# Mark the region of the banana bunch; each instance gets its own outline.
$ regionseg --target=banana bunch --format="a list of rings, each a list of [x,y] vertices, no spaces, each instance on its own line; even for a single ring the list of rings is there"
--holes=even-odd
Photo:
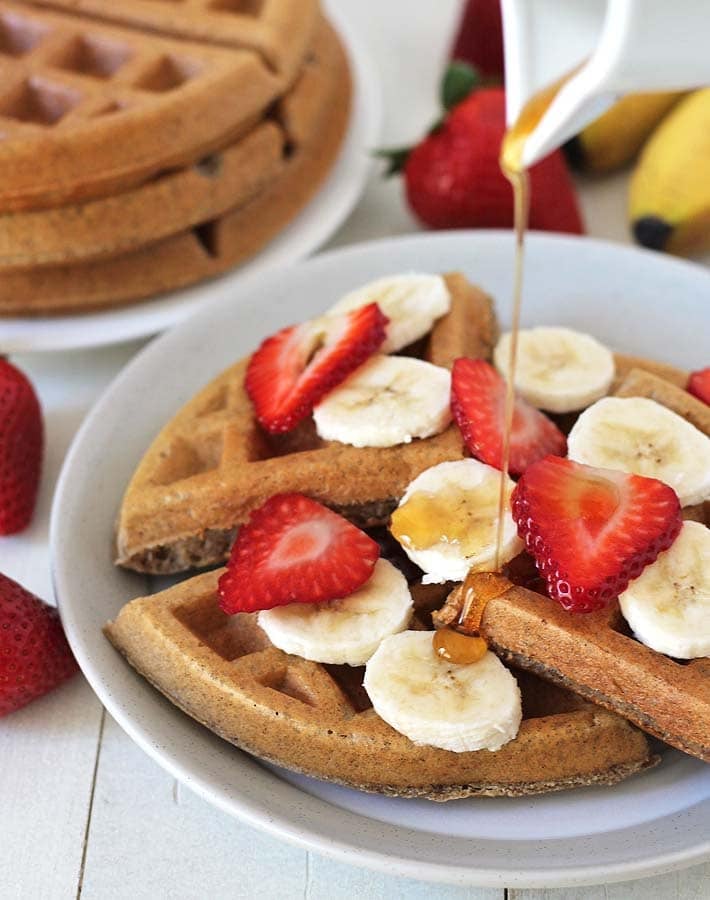
[[[710,87],[686,94],[678,93],[631,94],[625,97],[573,139],[566,148],[571,161],[582,171],[597,174],[610,172],[632,161],[640,153],[631,179],[628,208],[630,227],[637,242],[649,248],[684,254],[710,249]]]

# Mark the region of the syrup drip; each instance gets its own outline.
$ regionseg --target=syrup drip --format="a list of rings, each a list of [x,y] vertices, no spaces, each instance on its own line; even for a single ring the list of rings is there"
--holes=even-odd
[[[433,639],[434,651],[449,662],[464,664],[476,662],[486,653],[487,645],[479,633],[484,610],[490,600],[506,592],[512,585],[500,572],[506,506],[508,501],[507,480],[514,409],[514,386],[517,363],[519,326],[523,284],[525,236],[529,221],[530,187],[528,172],[522,165],[522,156],[526,140],[539,123],[560,90],[575,73],[577,68],[531,98],[521,112],[516,122],[507,132],[502,143],[500,159],[501,169],[512,185],[514,198],[515,255],[511,333],[511,349],[508,368],[505,402],[502,463],[498,493],[496,542],[493,572],[469,572],[462,586],[463,600],[457,626],[444,628],[436,632]]]
[[[484,656],[488,648],[485,639],[480,636],[480,628],[485,608],[489,601],[503,594],[513,586],[504,575],[492,572],[478,572],[470,571],[461,588],[463,598],[461,614],[456,626],[443,628],[436,632],[433,639],[433,647],[438,656],[450,662],[461,664],[470,664],[476,662]]]
[[[496,542],[493,574],[500,572],[504,527],[504,516],[508,499],[506,484],[509,467],[511,437],[514,409],[514,388],[518,351],[518,340],[523,286],[525,235],[528,227],[530,200],[530,185],[528,172],[522,165],[523,150],[528,137],[537,126],[561,89],[579,71],[577,67],[554,83],[533,96],[524,107],[514,125],[507,131],[502,144],[500,158],[501,169],[513,187],[514,205],[515,255],[511,331],[511,347],[508,368],[504,415],[503,448],[498,497]],[[464,601],[459,619],[460,626],[469,620],[472,614],[476,591],[469,590],[464,593]]]

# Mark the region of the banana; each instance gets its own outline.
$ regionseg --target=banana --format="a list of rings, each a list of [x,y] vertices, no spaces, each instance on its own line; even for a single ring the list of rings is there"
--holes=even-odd
[[[443,431],[451,421],[450,402],[451,375],[448,370],[418,359],[377,354],[360,367],[342,384],[330,392],[322,402],[315,407],[313,415],[318,435],[324,439],[350,444],[356,447],[387,447],[410,442],[414,438],[425,438]]]
[[[459,665],[442,660],[434,651],[431,632],[406,631],[385,639],[366,665],[364,686],[377,714],[396,730],[416,744],[423,744],[455,752],[464,752],[484,749],[495,751],[516,736],[521,722],[521,696],[516,680],[495,655],[489,651],[476,663]]]
[[[607,393],[614,377],[615,367],[612,353],[591,336],[567,328],[557,327],[538,327],[530,329],[523,329],[519,331],[515,387],[529,403],[537,407],[555,413],[573,412],[584,408]],[[505,333],[500,339],[494,351],[494,363],[503,377],[507,378],[511,348],[511,333]]]
[[[631,582],[619,598],[622,613],[638,640],[654,650],[679,659],[688,659],[710,656],[710,530],[700,523],[685,521],[678,536],[669,549],[658,556],[654,563],[646,567],[640,576]]]
[[[710,439],[682,417],[652,400],[638,397],[626,398],[607,397],[600,400],[580,415],[568,437],[568,455],[570,459],[596,467],[613,469],[658,479],[676,490],[682,507],[699,504],[710,497]]]
[[[654,132],[644,148],[631,179],[629,195],[629,218],[636,241],[649,248],[683,254],[710,248],[710,87],[688,95],[677,104]]]
[[[316,662],[338,664],[363,665],[375,651],[382,639],[407,627],[413,611],[412,600],[406,580],[400,571],[387,560],[380,558],[377,562],[372,575],[365,584],[348,597],[318,604],[295,603],[259,612],[257,621],[272,643],[281,650]]]
[[[495,567],[500,471],[475,459],[444,462],[425,470],[410,483],[391,519],[390,530],[409,558],[425,572],[422,583],[442,583],[448,581],[463,581],[471,568],[486,570]],[[507,562],[523,550],[523,543],[518,537],[510,506],[510,497],[515,483],[506,476],[508,499],[505,509],[500,564]]]
[[[662,119],[682,96],[682,92],[662,92],[658,93],[635,93],[624,96],[605,113],[589,125],[565,146],[565,151],[573,164],[584,171],[600,174],[619,168],[634,159],[645,141]]]
[[[417,273],[406,273],[377,279],[345,295],[329,310],[329,314],[341,314],[372,302],[377,302],[381,310],[389,319],[385,341],[380,349],[382,353],[393,353],[414,342],[428,333],[435,321],[449,311],[451,302],[449,291],[441,276]]]

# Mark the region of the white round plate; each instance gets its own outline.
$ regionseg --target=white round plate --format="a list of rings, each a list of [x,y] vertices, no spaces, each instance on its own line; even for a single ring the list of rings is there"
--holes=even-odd
[[[710,767],[680,753],[665,749],[661,765],[612,788],[590,788],[525,799],[469,799],[442,804],[373,796],[267,768],[188,718],[133,672],[102,635],[101,627],[126,601],[149,590],[148,580],[111,566],[113,523],[127,480],[157,430],[202,385],[276,329],[321,312],[347,291],[385,273],[412,270],[439,272],[459,269],[496,298],[503,326],[509,318],[514,240],[508,232],[449,232],[375,242],[332,252],[285,270],[274,270],[201,306],[194,316],[147,346],[116,379],[84,423],[68,455],[57,489],[51,524],[52,565],[57,597],[67,634],[82,669],[109,712],[143,748],[178,779],[222,809],[283,838],[356,865],[364,865],[415,878],[484,885],[554,886],[612,881],[650,875],[702,861],[710,855]],[[699,267],[662,256],[587,239],[534,234],[529,238],[523,324],[563,324],[592,333],[610,346],[692,368],[707,364],[710,275]]]
[[[220,277],[149,300],[93,313],[38,317],[0,318],[0,352],[9,353],[67,350],[112,344],[155,334],[182,320],[211,299],[231,297],[243,279],[274,265],[285,266],[307,256],[325,242],[345,219],[358,200],[372,165],[371,152],[378,144],[381,118],[381,98],[374,67],[352,29],[337,9],[337,4],[330,3],[327,14],[336,27],[349,55],[354,83],[353,108],[348,131],[336,164],[319,190],[296,218],[254,258]]]

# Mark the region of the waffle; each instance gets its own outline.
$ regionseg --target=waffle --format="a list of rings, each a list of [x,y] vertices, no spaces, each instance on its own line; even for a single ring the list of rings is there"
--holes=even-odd
[[[671,365],[647,358],[619,353],[614,353],[615,377],[611,387],[611,393],[615,392],[633,370],[637,370],[651,374],[679,388],[686,388],[690,372]]]
[[[35,5],[82,13],[94,18],[202,42],[252,50],[260,54],[269,66],[290,80],[297,72],[310,42],[318,12],[318,0],[171,0],[121,0],[115,3],[108,0],[31,0]]]
[[[282,172],[286,137],[276,122],[267,120],[256,127],[236,143],[189,166],[121,193],[79,204],[0,215],[0,279],[7,271],[111,257],[139,248],[212,219],[251,200]]]
[[[257,252],[297,214],[314,193],[336,159],[347,125],[351,92],[346,56],[333,30],[323,21],[317,33],[312,56],[292,90],[275,105],[272,124],[282,132],[282,154],[277,163],[281,173],[245,203],[212,218],[195,223],[191,228],[141,248],[107,259],[0,272],[0,315],[22,315],[93,309],[149,297],[217,275]],[[182,180],[178,174],[140,189],[135,195],[160,195]],[[183,215],[195,220],[201,199],[188,197]],[[209,186],[205,186],[203,196],[218,209],[226,194],[216,197]],[[165,228],[170,228],[172,209],[169,216],[155,212]],[[99,202],[115,208],[125,201],[118,197]],[[220,155],[205,160],[196,168],[213,167]],[[128,222],[115,233],[131,239]],[[93,248],[111,228],[96,231]],[[201,180],[204,176],[194,173],[181,176],[185,180]],[[53,238],[55,250],[64,243],[62,237]],[[82,232],[86,226],[75,221],[72,227]],[[135,234],[145,236],[148,222]],[[63,211],[57,210],[54,217],[61,219]],[[264,174],[256,172],[257,181]]]
[[[392,795],[446,800],[469,796],[519,796],[595,784],[611,784],[656,762],[643,735],[623,719],[529,676],[520,676],[524,716],[518,736],[499,750],[456,753],[415,745],[376,716],[362,687],[362,669],[317,664],[285,653],[271,645],[252,613],[228,617],[217,606],[216,587],[220,569],[191,579],[164,592],[129,602],[105,629],[108,638],[126,656],[131,665],[181,709],[225,739],[267,761],[310,775],[364,790]]]
[[[454,424],[440,435],[389,448],[358,448],[318,440],[310,421],[286,436],[270,437],[257,426],[243,383],[248,358],[226,370],[191,401],[163,429],[144,456],[127,489],[119,515],[117,538],[117,562],[124,566],[153,574],[175,572],[226,560],[237,526],[245,521],[251,511],[277,492],[296,491],[306,493],[363,526],[385,523],[408,483],[420,472],[437,463],[464,457],[463,443]],[[497,335],[491,300],[456,274],[445,276],[452,296],[452,310],[434,326],[422,355],[435,364],[450,367],[455,358],[462,355],[489,357]]]
[[[4,176],[0,190],[0,211],[45,207],[97,196],[132,186],[167,168],[187,164],[229,142],[261,118],[269,105],[283,92],[284,85],[255,52],[230,50],[201,43],[175,40],[3,1],[0,5],[0,166]]]
[[[685,752],[710,763],[710,658],[679,662],[652,650],[633,638],[616,603],[597,613],[578,615],[565,612],[557,602],[521,586],[487,603],[481,623],[481,632],[493,650],[506,661],[541,676],[623,716],[650,733]],[[652,374],[653,364],[638,360],[645,368],[632,368],[615,392],[616,396],[652,398],[685,418],[710,435],[710,408],[679,387]],[[460,591],[455,591],[451,601],[435,618],[439,627],[455,620],[461,605]],[[708,524],[708,503],[684,511],[686,516]]]

